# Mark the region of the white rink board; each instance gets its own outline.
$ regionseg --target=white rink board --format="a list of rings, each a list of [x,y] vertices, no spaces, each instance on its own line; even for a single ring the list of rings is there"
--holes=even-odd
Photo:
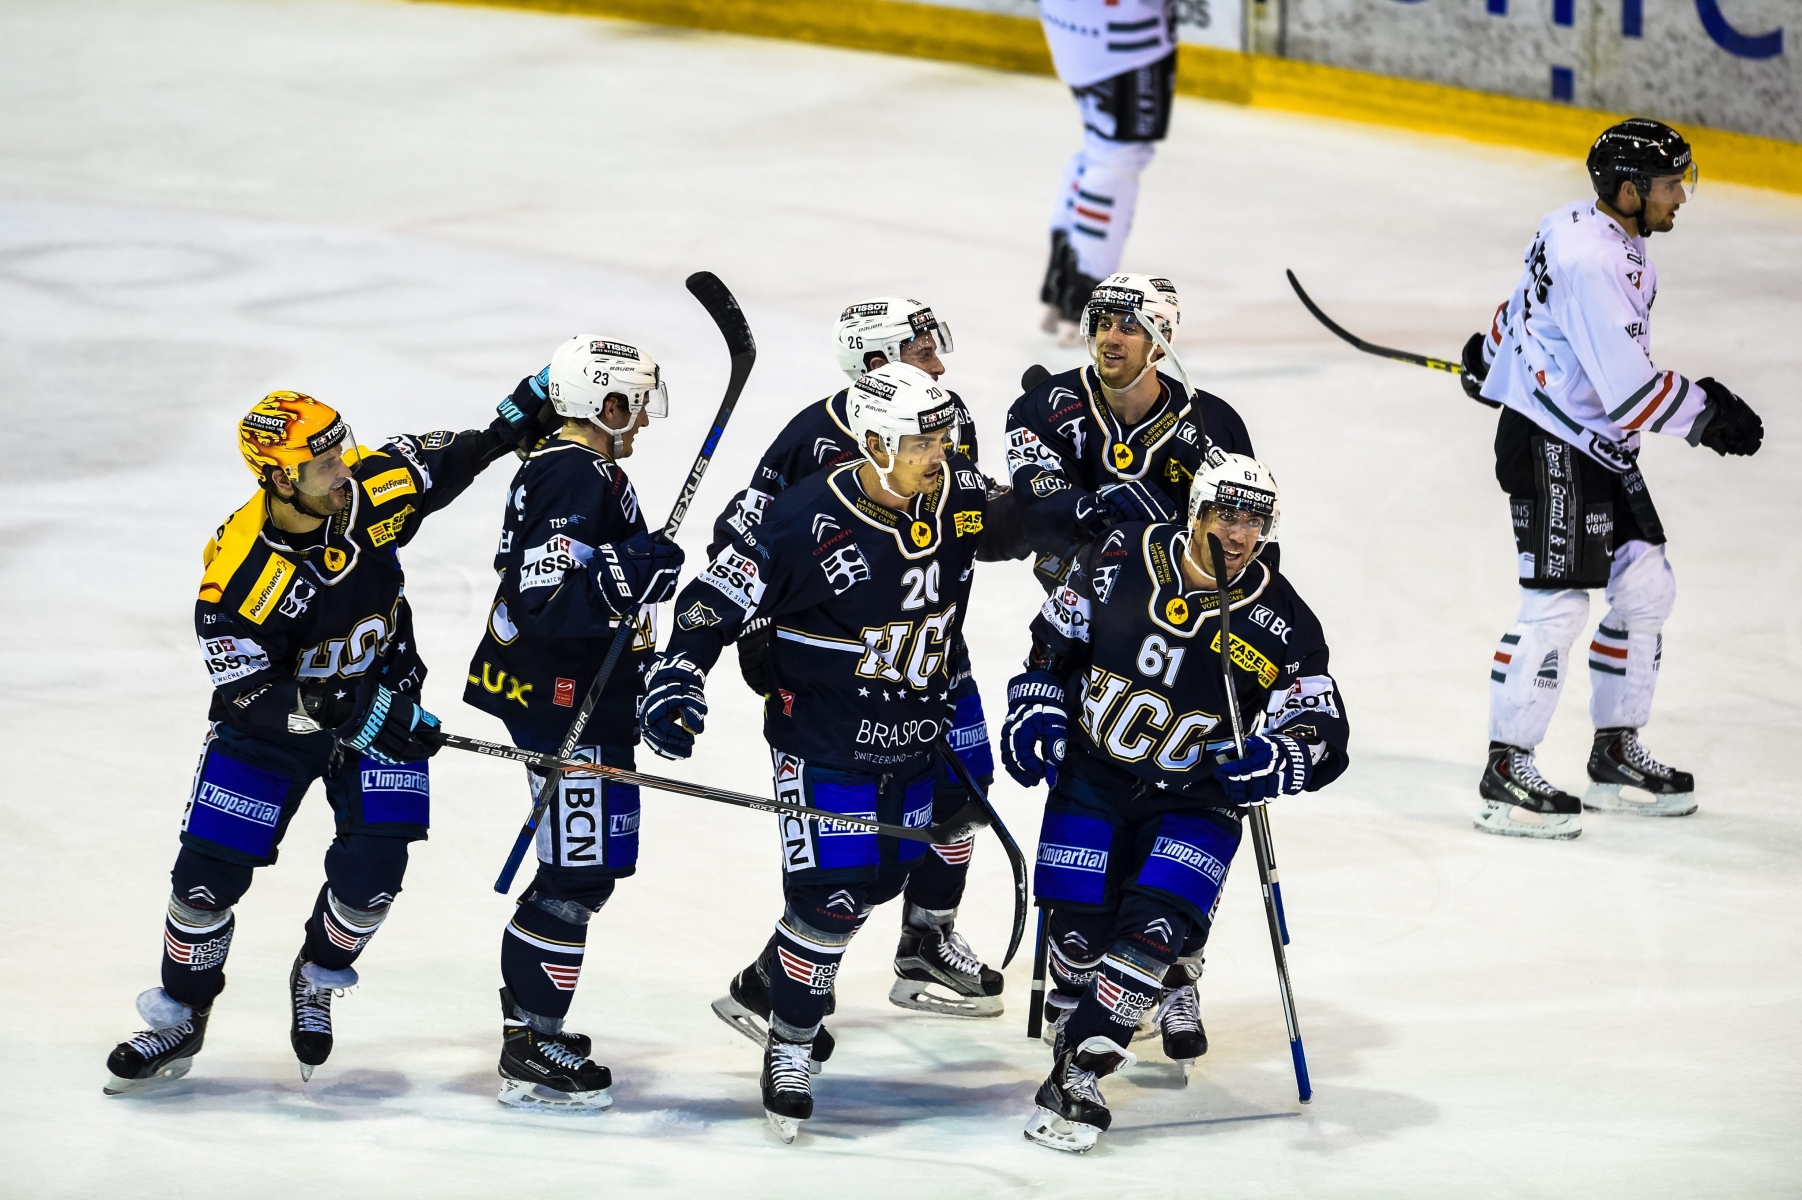
[[[571,1026],[592,1033],[619,1080],[609,1115],[551,1120],[495,1104],[497,949],[509,902],[488,889],[525,806],[513,767],[446,751],[434,761],[438,822],[340,1014],[336,1054],[303,1086],[287,1044],[284,987],[331,824],[317,791],[243,903],[226,992],[192,1076],[152,1097],[102,1098],[105,1053],[138,1026],[131,998],[155,983],[162,902],[207,697],[189,620],[204,539],[249,494],[232,422],[264,390],[297,386],[341,406],[362,437],[473,425],[563,337],[589,326],[644,341],[666,365],[676,410],[629,464],[653,515],[666,510],[717,402],[725,354],[682,277],[712,268],[744,301],[762,357],[682,540],[691,550],[779,424],[836,385],[826,330],[843,302],[891,290],[927,297],[957,330],[949,380],[974,404],[991,458],[1021,368],[1074,363],[1034,331],[1049,195],[1079,130],[1056,81],[739,38],[484,10],[351,2],[13,0],[0,17],[0,405],[4,405],[0,846],[0,1195],[468,1197],[529,1194],[1075,1196],[1164,1191],[1227,1196],[1780,1196],[1796,1186],[1802,977],[1792,675],[1802,664],[1795,399],[1802,200],[1709,184],[1654,249],[1664,285],[1655,337],[1660,363],[1722,378],[1764,412],[1767,448],[1748,462],[1658,440],[1644,456],[1681,582],[1650,746],[1702,780],[1702,812],[1679,822],[1592,819],[1576,844],[1521,844],[1472,832],[1490,653],[1515,604],[1506,504],[1491,480],[1492,419],[1444,376],[1357,356],[1311,322],[1281,278],[1292,265],[1325,307],[1370,339],[1449,355],[1503,295],[1540,214],[1584,191],[1578,163],[1181,99],[1171,139],[1150,171],[1127,265],[1173,276],[1188,302],[1181,345],[1199,382],[1234,401],[1285,487],[1285,564],[1326,625],[1355,732],[1353,768],[1328,792],[1283,803],[1274,819],[1316,1100],[1296,1103],[1249,851],[1231,877],[1201,991],[1212,1047],[1185,1091],[1159,1057],[1106,1085],[1118,1125],[1086,1159],[1030,1147],[1019,1135],[1048,1055],[1021,1035],[1029,962],[1015,962],[1000,1022],[956,1024],[886,1003],[895,907],[878,913],[848,956],[818,1114],[792,1148],[774,1144],[759,1112],[756,1053],[706,1008],[763,940],[780,902],[769,817],[647,794],[641,870],[597,919]],[[434,709],[458,732],[499,733],[458,698],[493,585],[488,564],[507,470],[499,466],[426,527],[406,556]],[[1038,592],[1021,564],[980,570],[970,637],[993,725]],[[712,683],[713,722],[692,764],[641,763],[727,786],[763,786],[754,704],[727,661]],[[1002,856],[982,842],[962,928],[996,959],[1008,924]],[[1581,782],[1587,681],[1575,681],[1543,755],[1555,781]],[[1030,854],[1035,800],[1004,780],[996,799]]]

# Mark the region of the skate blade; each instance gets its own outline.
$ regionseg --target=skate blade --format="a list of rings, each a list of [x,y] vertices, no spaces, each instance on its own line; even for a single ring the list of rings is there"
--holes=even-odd
[[[1539,813],[1502,802],[1488,801],[1484,811],[1473,819],[1473,827],[1483,832],[1504,836],[1559,840],[1569,840],[1578,837],[1582,831],[1578,814],[1553,814]]]
[[[529,1081],[503,1078],[502,1085],[496,1099],[504,1105],[547,1112],[566,1113],[602,1112],[610,1108],[613,1101],[607,1088],[586,1092],[563,1092]]]
[[[1028,1140],[1049,1148],[1071,1153],[1085,1153],[1094,1147],[1102,1131],[1096,1126],[1080,1122],[1069,1122],[1051,1110],[1039,1107],[1023,1132]]]
[[[766,1044],[768,1033],[767,1021],[739,1003],[728,994],[712,1002],[711,1007],[715,1015],[730,1027],[761,1048]]]
[[[1186,1087],[1190,1079],[1193,1067],[1196,1060],[1190,1058],[1175,1060],[1178,1066],[1183,1084]]]
[[[792,1144],[796,1139],[800,1126],[800,1122],[797,1118],[786,1117],[770,1111],[766,1110],[766,1118],[771,1128],[784,1144]]]
[[[944,996],[930,990],[935,985],[898,977],[889,994],[889,1001],[905,1009],[961,1018],[982,1019],[997,1017],[1004,1012],[1002,997],[998,996],[965,997],[960,995]]]
[[[1624,813],[1656,817],[1678,817],[1693,814],[1699,808],[1694,792],[1657,794],[1634,788],[1632,794],[1624,793],[1623,788],[1629,785],[1592,782],[1582,801],[1583,808],[1588,811]]]
[[[108,1082],[103,1085],[103,1094],[110,1096],[115,1096],[142,1089],[159,1082],[176,1080],[188,1075],[194,1058],[189,1057],[171,1061],[155,1074],[140,1079],[124,1079],[108,1072]]]

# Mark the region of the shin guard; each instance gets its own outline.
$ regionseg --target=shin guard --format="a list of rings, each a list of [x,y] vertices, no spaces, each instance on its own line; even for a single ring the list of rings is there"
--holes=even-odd
[[[205,1010],[224,987],[224,968],[235,926],[235,917],[229,907],[222,912],[193,908],[172,896],[165,922],[164,947],[161,969],[163,989],[171,998],[196,1010]]]

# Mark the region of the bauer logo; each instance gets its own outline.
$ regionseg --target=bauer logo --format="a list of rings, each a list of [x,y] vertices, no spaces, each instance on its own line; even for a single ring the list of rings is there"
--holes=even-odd
[[[889,307],[887,301],[878,301],[855,304],[848,307],[841,313],[840,322],[847,321],[859,318],[887,315]]]
[[[1149,858],[1159,858],[1180,864],[1203,875],[1217,885],[1224,877],[1227,867],[1213,856],[1185,842],[1164,836],[1158,836]]]
[[[1106,873],[1109,855],[1107,851],[1084,847],[1046,843],[1039,844],[1037,863],[1042,866],[1100,874]]]
[[[209,781],[202,781],[196,801],[201,805],[227,815],[250,821],[256,824],[272,828],[277,824],[282,809],[277,805],[229,791]]]
[[[589,345],[590,354],[604,355],[636,361],[640,359],[639,351],[633,345],[607,340],[592,340]]]

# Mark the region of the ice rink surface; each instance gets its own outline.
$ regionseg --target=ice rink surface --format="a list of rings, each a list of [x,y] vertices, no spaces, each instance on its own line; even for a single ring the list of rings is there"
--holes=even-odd
[[[1592,816],[1575,844],[1527,844],[1474,833],[1490,652],[1516,605],[1507,507],[1490,474],[1494,419],[1444,376],[1358,356],[1311,322],[1281,278],[1292,266],[1327,309],[1370,339],[1450,355],[1504,295],[1541,213],[1588,192],[1579,163],[1309,118],[1179,100],[1171,138],[1150,170],[1126,266],[1171,276],[1184,291],[1183,350],[1198,382],[1234,401],[1284,486],[1284,566],[1324,621],[1354,728],[1353,766],[1340,784],[1275,812],[1315,1102],[1297,1105],[1249,849],[1229,881],[1201,990],[1212,1047],[1186,1089],[1158,1053],[1106,1084],[1116,1128],[1084,1159],[1037,1149],[1019,1136],[1049,1054],[1022,1035],[1028,961],[1008,970],[1008,1013],[984,1024],[907,1014],[885,1002],[898,911],[878,911],[839,976],[838,1054],[817,1081],[818,1114],[792,1148],[775,1144],[760,1115],[756,1053],[706,1007],[762,943],[780,902],[769,817],[647,793],[641,867],[596,921],[571,1027],[592,1033],[618,1080],[611,1114],[551,1119],[496,1105],[498,940],[511,903],[489,887],[526,804],[519,770],[447,751],[434,760],[436,824],[339,1014],[335,1056],[303,1086],[287,1044],[284,987],[331,827],[317,790],[240,909],[229,983],[191,1076],[149,1095],[103,1099],[104,1056],[139,1025],[131,999],[155,983],[167,876],[208,699],[190,620],[204,540],[252,491],[233,444],[235,418],[268,389],[301,388],[341,408],[370,445],[392,432],[472,427],[565,336],[590,329],[641,342],[663,361],[676,407],[628,464],[653,516],[665,512],[717,402],[726,367],[719,338],[680,281],[711,268],[741,297],[761,359],[682,540],[692,553],[773,432],[801,405],[839,387],[827,331],[843,303],[890,291],[929,299],[958,335],[947,381],[973,403],[991,471],[1021,368],[1075,364],[1034,329],[1049,196],[1079,125],[1056,81],[774,42],[503,11],[332,0],[10,0],[0,16],[0,346],[4,786],[0,794],[0,1194],[37,1197],[659,1195],[1795,1196],[1802,1173],[1802,817],[1796,813],[1802,563],[1796,478],[1802,199],[1710,183],[1653,248],[1663,285],[1654,337],[1659,364],[1722,378],[1763,412],[1766,449],[1741,461],[1654,437],[1643,457],[1681,582],[1649,746],[1700,779],[1701,812],[1678,822]],[[489,601],[504,464],[428,525],[405,555],[434,708],[455,731],[496,737],[500,725],[460,704],[461,680]],[[979,571],[970,638],[993,726],[1039,593],[1021,563]],[[690,764],[640,763],[725,786],[767,786],[755,705],[727,659],[711,683],[712,723]],[[1002,855],[982,840],[960,926],[992,961],[1004,948],[1009,906]],[[1584,781],[1587,681],[1579,665],[1540,761],[1567,788]],[[996,800],[1030,854],[1038,800],[1002,779]]]

